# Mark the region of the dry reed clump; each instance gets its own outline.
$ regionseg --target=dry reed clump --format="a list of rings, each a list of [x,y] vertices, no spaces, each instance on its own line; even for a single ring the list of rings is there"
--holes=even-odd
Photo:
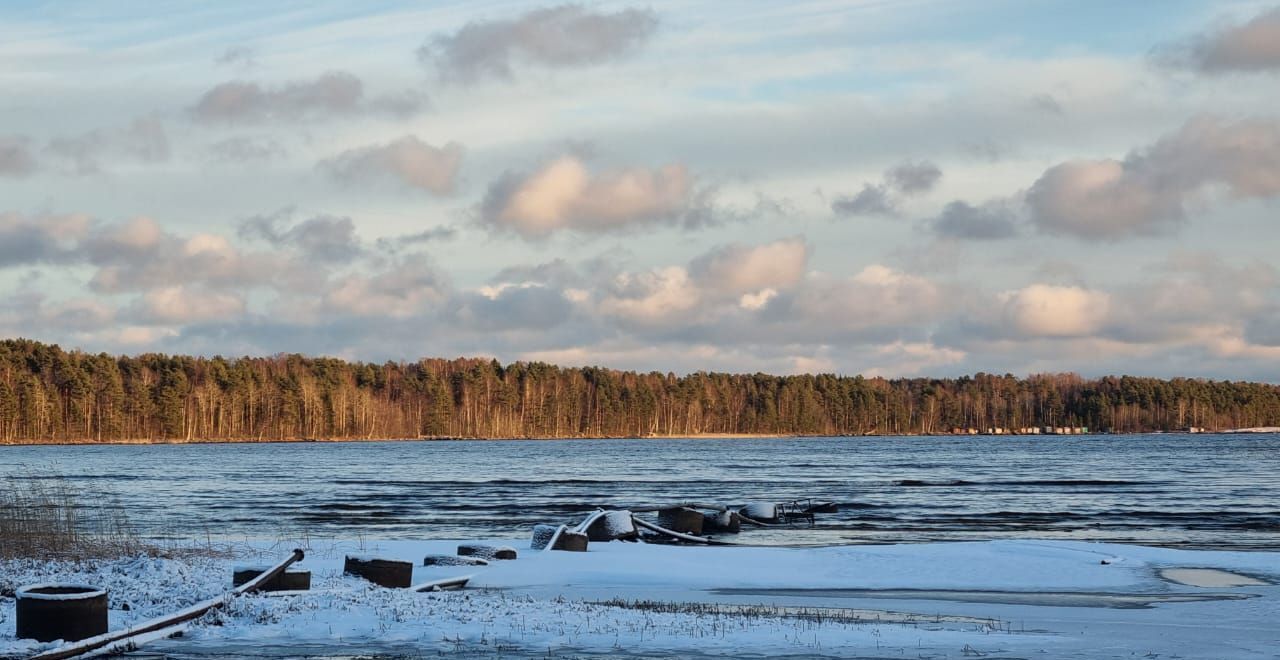
[[[144,554],[156,555],[160,550],[139,540],[129,526],[123,509],[109,497],[94,498],[91,502],[74,491],[65,480],[54,474],[28,472],[7,477],[0,485],[0,559],[92,559]]]

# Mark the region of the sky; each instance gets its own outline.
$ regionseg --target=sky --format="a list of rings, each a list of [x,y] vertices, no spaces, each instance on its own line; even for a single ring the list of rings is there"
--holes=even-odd
[[[1060,372],[1280,380],[1280,5],[1269,2],[940,0],[539,4],[504,2],[5,1],[0,17],[0,337],[25,337],[95,352],[260,355],[296,352],[372,361],[467,356],[681,373],[704,371],[932,376]]]

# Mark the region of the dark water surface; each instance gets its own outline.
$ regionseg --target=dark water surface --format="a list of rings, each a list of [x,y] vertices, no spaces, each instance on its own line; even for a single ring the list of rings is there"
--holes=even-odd
[[[779,501],[810,497],[838,502],[840,513],[821,515],[813,529],[749,531],[737,540],[754,543],[856,543],[1039,537],[1241,549],[1280,549],[1280,435],[1131,435],[1127,436],[914,437],[693,440],[587,440],[0,447],[0,478],[42,479],[52,472],[87,495],[118,500],[141,533],[153,537],[276,538],[284,536],[396,538],[526,537],[533,523],[577,520],[596,507],[636,507],[682,501],[739,504],[752,500]]]

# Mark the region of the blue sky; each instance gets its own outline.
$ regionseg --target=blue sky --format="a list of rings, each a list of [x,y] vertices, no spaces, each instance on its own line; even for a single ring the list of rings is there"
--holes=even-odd
[[[1273,265],[1280,177],[1280,8],[1268,2],[867,1],[786,3],[272,3],[8,2],[0,13],[0,331],[90,350],[254,354],[294,351],[373,360],[465,355],[643,369],[861,373],[886,376],[1061,371],[1274,379],[1280,362],[1280,275]]]

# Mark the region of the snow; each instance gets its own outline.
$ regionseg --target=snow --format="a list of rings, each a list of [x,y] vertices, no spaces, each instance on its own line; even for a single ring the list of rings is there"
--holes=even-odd
[[[754,520],[761,521],[768,521],[775,520],[778,516],[776,504],[769,502],[749,502],[741,510],[741,514]]]
[[[1171,568],[1162,570],[1160,574],[1163,578],[1186,585],[1207,588],[1215,588],[1265,585],[1266,582],[1251,577],[1216,569],[1188,568]]]
[[[89,585],[62,583],[46,583],[44,584],[25,585],[16,591],[16,596],[21,599],[55,601],[63,601],[86,600],[99,597],[106,594],[100,588]],[[67,593],[41,593],[45,590],[70,591]]]
[[[597,510],[580,523],[575,530],[580,533],[587,533],[594,527],[599,525],[604,535],[614,539],[635,534],[636,530],[633,521],[633,514],[627,510]]]
[[[743,653],[894,657],[961,657],[974,654],[1083,658],[1155,654],[1221,659],[1271,657],[1280,645],[1280,553],[1193,551],[1097,543],[1031,540],[903,545],[810,547],[690,547],[621,542],[592,543],[588,552],[525,551],[519,559],[482,567],[414,567],[415,585],[472,574],[467,590],[423,593],[379,587],[341,572],[344,555],[360,553],[405,560],[452,552],[459,543],[503,543],[503,540],[336,542],[311,548],[298,567],[312,570],[314,591],[245,595],[192,623],[183,638],[156,642],[153,648],[171,652],[301,646],[339,649],[408,648],[423,654],[486,650],[508,657],[546,656],[549,650],[645,654],[697,653],[732,657]],[[14,638],[13,591],[21,584],[75,581],[108,589],[113,631],[228,592],[234,565],[282,560],[288,553],[260,543],[241,550],[246,556],[223,559],[140,558],[92,562],[0,561],[0,655],[24,656],[51,646]],[[1182,585],[1162,577],[1162,571],[1182,568],[1223,571],[1251,577],[1264,584],[1207,588]]]

